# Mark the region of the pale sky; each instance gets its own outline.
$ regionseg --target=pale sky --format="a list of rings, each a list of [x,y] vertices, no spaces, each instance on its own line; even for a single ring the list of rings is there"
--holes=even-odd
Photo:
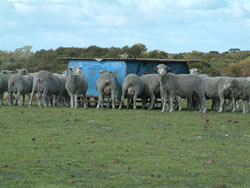
[[[250,0],[0,0],[0,50],[13,50],[27,45],[31,45],[34,51],[42,49],[55,49],[59,47],[87,47],[91,45],[95,45],[101,47],[122,47],[126,45],[130,46],[136,43],[144,43],[149,50],[159,49],[169,53],[190,52],[194,50],[205,52],[213,50],[221,52],[227,51],[230,48],[239,48],[242,50],[250,50]]]

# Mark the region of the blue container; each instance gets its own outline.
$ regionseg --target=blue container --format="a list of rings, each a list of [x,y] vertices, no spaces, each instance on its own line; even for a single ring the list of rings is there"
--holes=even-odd
[[[110,72],[118,72],[117,79],[119,87],[116,92],[116,97],[119,97],[121,95],[120,90],[122,83],[125,78],[127,74],[133,73],[139,76],[146,74],[153,73],[157,74],[154,68],[159,64],[165,64],[171,67],[171,72],[178,74],[185,74],[189,73],[187,62],[189,61],[183,60],[159,59],[146,59],[142,58],[132,59],[95,59],[73,58],[61,58],[65,60],[69,60],[68,69],[76,65],[82,68],[82,72],[88,80],[88,85],[87,96],[98,96],[98,93],[96,89],[96,82],[99,76],[99,71],[104,69]]]

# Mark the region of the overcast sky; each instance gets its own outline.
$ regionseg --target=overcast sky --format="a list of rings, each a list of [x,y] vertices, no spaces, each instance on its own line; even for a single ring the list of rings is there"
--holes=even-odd
[[[100,47],[122,47],[126,45],[130,46],[136,43],[144,43],[149,50],[159,49],[170,53],[189,52],[195,50],[206,52],[213,50],[222,52],[226,51],[230,48],[239,48],[242,50],[250,50],[250,0],[0,0],[0,50],[13,50],[27,45],[31,45],[34,51],[42,49],[55,49],[59,47],[87,47],[91,45],[96,45]]]

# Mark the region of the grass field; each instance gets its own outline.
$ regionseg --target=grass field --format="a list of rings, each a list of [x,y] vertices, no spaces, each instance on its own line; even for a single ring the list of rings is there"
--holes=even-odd
[[[168,113],[163,113],[158,110],[151,111],[141,110],[112,110],[108,109],[98,110],[93,108],[85,109],[81,108],[74,110],[63,107],[40,108],[36,107],[11,107],[5,106],[0,108],[0,187],[51,187],[150,187],[250,187],[250,115],[239,113],[218,113],[210,111],[206,114],[188,111]]]

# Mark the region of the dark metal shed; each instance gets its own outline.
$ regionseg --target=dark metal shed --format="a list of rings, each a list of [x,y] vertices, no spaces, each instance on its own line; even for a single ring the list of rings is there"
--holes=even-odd
[[[89,87],[87,92],[87,96],[98,96],[96,88],[96,82],[99,76],[99,71],[103,69],[112,72],[118,72],[117,76],[117,80],[121,87],[122,82],[125,78],[127,74],[134,73],[140,76],[144,74],[153,73],[157,73],[153,68],[159,64],[165,64],[171,67],[172,72],[178,74],[185,74],[189,73],[188,62],[192,62],[187,60],[167,59],[159,59],[137,58],[125,58],[127,59],[121,58],[86,58],[68,57],[60,58],[69,61],[68,68],[70,68],[75,65],[82,67],[82,72],[86,77],[88,81]],[[119,94],[117,91],[116,98]]]

